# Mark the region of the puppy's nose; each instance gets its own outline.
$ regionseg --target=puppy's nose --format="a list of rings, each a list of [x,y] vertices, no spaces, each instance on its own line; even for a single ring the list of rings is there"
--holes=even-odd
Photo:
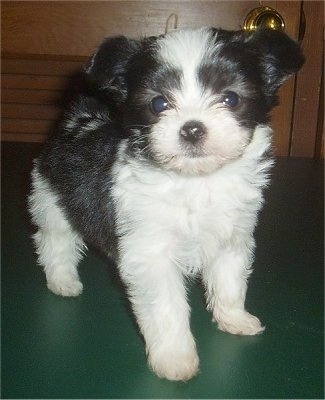
[[[199,141],[206,133],[206,128],[203,123],[202,123],[198,121],[187,121],[180,130],[180,134],[183,139],[194,144],[195,143]]]

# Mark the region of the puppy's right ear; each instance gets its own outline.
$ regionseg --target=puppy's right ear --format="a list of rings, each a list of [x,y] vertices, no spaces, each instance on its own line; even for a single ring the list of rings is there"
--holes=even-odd
[[[88,82],[88,86],[92,92],[93,91],[99,92],[103,95],[109,95],[113,96],[114,100],[121,103],[125,98],[127,94],[127,86],[125,76],[128,63],[131,58],[138,50],[140,46],[138,41],[129,39],[123,36],[114,38],[110,38],[103,41],[84,69]]]

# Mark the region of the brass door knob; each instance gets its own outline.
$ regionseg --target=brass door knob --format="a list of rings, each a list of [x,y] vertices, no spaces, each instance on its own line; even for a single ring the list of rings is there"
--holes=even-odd
[[[247,15],[244,24],[244,29],[250,31],[255,31],[259,27],[271,28],[275,30],[284,31],[285,25],[284,21],[281,15],[277,11],[270,7],[263,6],[254,9]]]

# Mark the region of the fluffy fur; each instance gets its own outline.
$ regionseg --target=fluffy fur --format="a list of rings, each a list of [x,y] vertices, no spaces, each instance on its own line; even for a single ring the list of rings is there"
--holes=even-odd
[[[38,231],[34,236],[39,262],[44,268],[49,289],[62,296],[78,296],[83,290],[78,276],[77,265],[88,242],[94,244],[103,252],[115,260],[145,341],[149,364],[158,376],[173,380],[188,380],[198,372],[199,361],[189,323],[190,309],[186,299],[185,278],[200,274],[206,289],[207,306],[221,330],[240,335],[255,335],[265,330],[259,320],[244,309],[247,279],[251,271],[254,249],[254,230],[263,201],[262,190],[268,182],[268,172],[273,161],[268,157],[271,144],[271,130],[268,124],[268,114],[276,102],[276,92],[284,80],[302,66],[303,58],[298,45],[284,34],[274,31],[260,30],[253,34],[203,28],[191,30],[181,30],[162,36],[137,41],[121,37],[104,40],[84,70],[85,84],[68,108],[58,126],[56,134],[46,144],[33,169],[29,209]]]

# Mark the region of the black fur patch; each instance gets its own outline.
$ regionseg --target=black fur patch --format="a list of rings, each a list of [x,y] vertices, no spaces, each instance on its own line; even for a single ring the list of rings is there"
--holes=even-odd
[[[243,31],[233,32],[221,30],[213,30],[217,47],[212,58],[204,60],[198,71],[198,76],[203,85],[210,88],[215,93],[220,95],[229,89],[236,91],[236,87],[240,87],[240,105],[233,110],[234,115],[243,126],[254,129],[257,124],[269,123],[269,112],[277,103],[277,91],[282,82],[291,74],[299,70],[304,60],[298,45],[281,32],[272,31],[261,29],[251,35]]]

